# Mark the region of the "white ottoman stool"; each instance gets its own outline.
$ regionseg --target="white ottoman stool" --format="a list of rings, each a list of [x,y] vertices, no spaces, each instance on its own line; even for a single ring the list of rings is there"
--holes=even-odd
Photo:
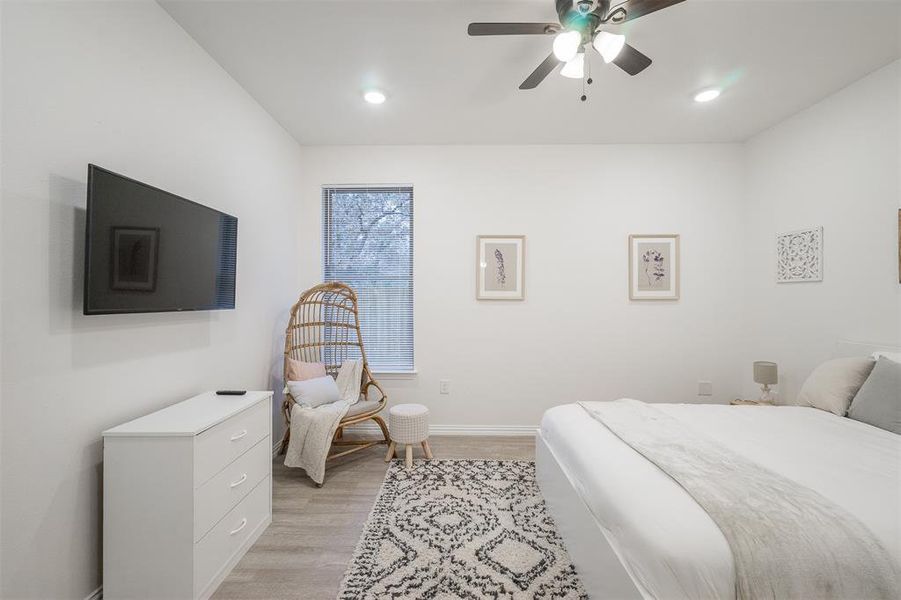
[[[428,426],[428,418],[429,412],[426,406],[418,404],[400,404],[389,408],[389,429],[391,441],[384,462],[389,462],[393,456],[398,445],[405,445],[405,463],[407,468],[412,468],[412,444],[421,444],[427,459],[433,459],[428,442],[429,431]]]

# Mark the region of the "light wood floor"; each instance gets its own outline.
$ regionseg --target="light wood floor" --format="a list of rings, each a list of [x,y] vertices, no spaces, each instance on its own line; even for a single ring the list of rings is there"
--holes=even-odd
[[[213,596],[214,600],[237,599],[268,599],[334,600],[341,581],[385,474],[385,446],[379,445],[340,459],[328,466],[324,488],[317,489],[302,470],[285,468],[282,457],[277,457],[273,464],[273,522],[243,558]],[[434,436],[429,439],[435,459],[515,459],[534,460],[534,437],[467,437]],[[417,448],[413,458],[422,459],[421,448]]]

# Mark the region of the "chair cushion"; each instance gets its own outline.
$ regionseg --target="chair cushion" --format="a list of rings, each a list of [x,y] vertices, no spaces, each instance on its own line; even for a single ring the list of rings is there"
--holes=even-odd
[[[424,405],[412,403],[406,404],[397,404],[390,408],[389,413],[394,416],[402,418],[416,418],[425,416],[429,413],[428,408]]]
[[[392,441],[402,444],[412,444],[421,442],[427,439],[429,435],[428,421],[429,409],[421,404],[410,404],[401,404],[391,407],[389,411],[389,428]]]
[[[347,413],[344,418],[347,419],[376,409],[380,402],[376,400],[361,400],[349,408]]]

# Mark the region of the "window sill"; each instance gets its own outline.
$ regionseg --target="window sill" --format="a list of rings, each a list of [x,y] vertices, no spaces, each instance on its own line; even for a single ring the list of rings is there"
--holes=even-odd
[[[419,371],[415,370],[409,371],[380,371],[376,370],[372,371],[373,375],[378,379],[386,380],[403,379],[413,379],[417,377]]]

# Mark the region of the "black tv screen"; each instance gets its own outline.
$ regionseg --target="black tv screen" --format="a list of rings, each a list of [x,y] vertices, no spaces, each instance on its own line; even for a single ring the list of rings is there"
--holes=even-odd
[[[84,315],[102,314],[229,309],[235,306],[237,218],[94,165],[89,165],[88,173],[84,299]]]

